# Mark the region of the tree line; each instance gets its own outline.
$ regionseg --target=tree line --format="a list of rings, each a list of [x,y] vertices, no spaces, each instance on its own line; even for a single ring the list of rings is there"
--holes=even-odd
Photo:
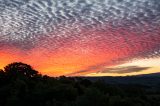
[[[63,76],[57,77],[50,77],[46,75],[42,75],[37,71],[33,69],[30,65],[23,63],[19,62],[15,62],[10,64],[9,64],[2,69],[0,71],[0,106],[160,106],[160,89],[159,91],[160,86],[157,86],[156,90],[155,88],[153,89],[147,86],[137,85],[114,85],[105,83],[103,80],[91,81],[87,79],[79,77],[67,77]]]

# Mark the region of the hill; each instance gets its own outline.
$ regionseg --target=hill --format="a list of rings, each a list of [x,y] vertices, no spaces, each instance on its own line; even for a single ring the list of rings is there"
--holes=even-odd
[[[126,76],[120,77],[122,76],[116,77],[107,76],[99,77],[83,77],[81,78],[85,78],[92,81],[102,80],[104,81],[108,84],[135,84],[142,85],[151,86],[155,86],[160,84],[160,73],[154,73],[150,74],[146,74],[134,76]]]

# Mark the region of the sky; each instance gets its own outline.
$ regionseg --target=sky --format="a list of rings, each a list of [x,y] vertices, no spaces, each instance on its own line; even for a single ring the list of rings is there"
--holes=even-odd
[[[160,4],[159,0],[0,0],[0,68],[2,68],[8,64],[14,62],[23,62],[31,65],[42,74],[46,74],[50,76],[58,76],[62,75],[71,76],[120,76],[133,75],[146,74],[160,72]]]

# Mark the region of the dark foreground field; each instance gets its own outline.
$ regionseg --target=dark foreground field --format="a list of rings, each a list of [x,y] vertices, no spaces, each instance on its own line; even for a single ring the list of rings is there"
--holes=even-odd
[[[45,75],[41,75],[30,66],[26,64],[22,63],[12,63],[5,67],[4,70],[0,70],[0,106],[160,106],[160,79],[159,74],[143,75],[139,76],[125,77],[67,77],[63,76],[54,78],[55,77],[50,77]]]

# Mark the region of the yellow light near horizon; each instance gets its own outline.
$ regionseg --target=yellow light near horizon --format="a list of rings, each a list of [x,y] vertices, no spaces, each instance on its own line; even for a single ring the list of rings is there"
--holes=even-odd
[[[93,72],[95,73],[86,74],[85,76],[127,76],[138,75],[145,74],[156,73],[160,72],[160,58],[154,58],[150,59],[138,59],[134,60],[131,62],[130,62],[123,64],[111,67],[105,67],[108,68],[125,67],[132,66],[147,67],[151,67],[149,68],[148,69],[137,72],[125,73],[121,74],[115,73],[97,73]]]

